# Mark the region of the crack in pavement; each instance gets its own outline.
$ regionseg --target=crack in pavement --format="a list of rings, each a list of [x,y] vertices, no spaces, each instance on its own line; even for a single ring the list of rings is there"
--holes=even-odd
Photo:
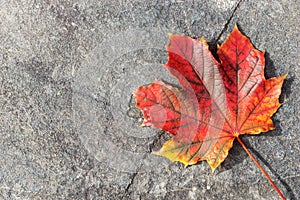
[[[130,195],[130,191],[129,191],[132,186],[134,185],[134,181],[137,176],[142,168],[143,167],[143,163],[141,163],[137,169],[136,172],[134,172],[132,176],[130,181],[125,189],[124,196],[123,194],[122,199],[128,199],[125,197],[129,197],[126,195]],[[156,139],[154,139],[150,145],[149,143],[149,153],[152,152],[152,149],[156,142],[157,144],[158,140]],[[164,132],[160,132],[158,135],[159,139],[161,137]],[[143,156],[142,160],[144,160],[146,158],[148,154],[147,153]]]
[[[137,175],[141,167],[140,165],[140,168],[137,170],[138,171],[133,174],[129,183],[125,189],[125,192],[123,196],[122,197],[123,200],[126,195],[128,195],[129,191],[129,190],[134,183],[135,178]]]
[[[134,181],[137,176],[143,165],[143,163],[141,163],[139,167],[138,167],[136,172],[134,172],[132,176],[130,181],[125,189],[124,195],[123,195],[121,199],[127,199],[128,196],[126,195],[130,195],[129,192],[129,191],[132,186],[133,184],[134,186]],[[145,159],[147,154],[146,153],[142,159],[143,160]]]
[[[240,5],[240,3],[244,0],[240,0],[236,5],[233,10],[229,18],[225,24],[222,30],[218,36],[215,42],[216,44],[227,29],[228,27],[228,26],[237,10]]]

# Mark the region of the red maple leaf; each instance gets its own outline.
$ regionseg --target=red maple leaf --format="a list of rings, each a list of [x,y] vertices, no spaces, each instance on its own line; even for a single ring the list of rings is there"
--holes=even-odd
[[[173,161],[182,162],[185,166],[194,164],[202,160],[206,160],[213,171],[224,161],[236,138],[243,145],[238,135],[245,134],[257,134],[274,129],[271,117],[281,105],[278,99],[281,92],[282,83],[286,75],[265,80],[264,69],[265,64],[264,53],[254,48],[249,39],[240,32],[236,25],[233,31],[222,45],[218,47],[218,53],[220,64],[212,55],[204,38],[196,39],[180,35],[170,35],[170,40],[167,48],[169,59],[165,66],[178,80],[182,88],[177,88],[158,80],[147,86],[142,86],[134,92],[137,107],[142,111],[144,118],[143,126],[152,126],[170,133],[174,136],[171,140],[167,141],[156,154],[166,157]]]

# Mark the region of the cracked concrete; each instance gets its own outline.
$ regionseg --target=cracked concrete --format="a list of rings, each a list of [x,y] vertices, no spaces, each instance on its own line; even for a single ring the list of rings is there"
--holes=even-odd
[[[131,94],[139,86],[161,79],[174,84],[178,83],[161,65],[167,61],[165,46],[168,40],[168,33],[180,33],[197,38],[204,36],[211,45],[212,50],[216,49],[216,43],[222,43],[236,22],[259,50],[266,50],[266,73],[267,77],[289,74],[284,84],[281,99],[283,105],[273,118],[276,130],[256,136],[246,136],[242,137],[248,147],[261,162],[282,191],[290,199],[300,199],[299,127],[300,99],[297,91],[300,87],[299,47],[300,37],[299,16],[300,4],[296,1],[262,1],[215,0],[209,1],[117,1],[57,1],[8,0],[0,2],[0,56],[0,153],[0,199],[280,199],[276,193],[241,147],[236,143],[224,163],[213,174],[205,161],[185,169],[180,163],[173,163],[150,153],[159,149],[169,135],[149,127],[140,128],[141,114],[134,106]]]
[[[241,0],[239,1],[238,1],[233,9],[233,10],[230,16],[227,21],[224,25],[222,30],[218,36],[215,42],[219,42],[219,41],[221,37],[228,28],[228,26],[230,23],[234,15],[239,7],[241,2],[243,1]]]

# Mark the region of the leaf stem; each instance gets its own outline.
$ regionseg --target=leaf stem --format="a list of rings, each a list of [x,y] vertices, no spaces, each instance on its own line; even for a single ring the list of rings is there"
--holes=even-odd
[[[283,200],[287,200],[286,199],[279,189],[276,185],[272,180],[268,174],[259,163],[258,161],[252,154],[248,149],[241,139],[238,136],[237,139],[239,143],[240,143],[243,148],[247,153],[249,156],[261,171],[267,179],[271,184],[276,191]]]

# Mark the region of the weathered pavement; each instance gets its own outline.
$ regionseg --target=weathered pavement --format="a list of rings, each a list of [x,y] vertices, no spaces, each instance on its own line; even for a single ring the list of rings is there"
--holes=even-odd
[[[259,50],[266,50],[266,76],[270,77],[289,73],[283,88],[281,99],[284,103],[274,117],[276,130],[256,136],[246,136],[242,138],[250,149],[258,158],[285,195],[291,199],[300,199],[300,156],[299,127],[300,99],[298,92],[300,88],[300,53],[299,49],[300,37],[300,5],[297,0],[291,1],[238,1],[234,0],[190,1],[113,1],[63,1],[1,0],[0,5],[0,149],[0,199],[280,199],[259,170],[239,145],[235,143],[226,161],[213,174],[205,161],[185,169],[182,164],[172,163],[166,159],[150,154],[150,152],[159,148],[168,135],[151,128],[140,128],[140,113],[134,108],[131,94],[138,86],[150,83],[159,78],[176,84],[176,80],[169,75],[162,65],[168,59],[164,47],[168,40],[168,33],[180,33],[195,37],[204,36],[214,49],[215,45],[224,41],[236,22]]]

